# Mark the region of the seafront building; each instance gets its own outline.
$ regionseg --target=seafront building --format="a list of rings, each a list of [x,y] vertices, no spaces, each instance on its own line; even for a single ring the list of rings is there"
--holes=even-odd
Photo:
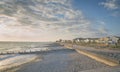
[[[72,40],[63,40],[61,39],[57,41],[59,42],[71,43],[82,44],[93,44],[99,46],[115,46],[120,45],[120,37],[116,36],[109,36],[111,37],[107,37],[95,38],[76,38]]]

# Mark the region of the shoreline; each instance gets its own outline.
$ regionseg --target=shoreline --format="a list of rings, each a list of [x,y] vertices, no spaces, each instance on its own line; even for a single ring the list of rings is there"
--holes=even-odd
[[[47,54],[46,53],[42,55],[40,54],[35,54],[36,56],[36,58],[26,63],[19,65],[15,67],[15,66],[5,71],[1,71],[4,72],[38,72],[40,71],[49,72],[47,71],[52,72],[64,72],[64,71],[71,72],[72,69],[73,71],[74,72],[74,70],[77,71],[79,71],[94,69],[102,67],[108,68],[111,67],[103,63],[90,58],[90,57],[83,55],[85,54],[78,53],[74,48],[74,51],[72,50],[71,52],[71,50],[73,46],[71,44],[61,45],[57,43],[55,44],[50,45],[48,46],[54,49],[57,48],[59,51],[55,52],[57,51],[49,52],[51,53]],[[60,50],[59,50],[59,48],[59,46],[61,50],[62,47],[62,51]],[[65,50],[66,48],[70,48],[66,50]],[[66,70],[63,69],[65,68]],[[60,71],[61,69],[62,71]],[[66,67],[63,67],[64,66]],[[69,66],[71,67],[68,67]]]
[[[9,65],[0,66],[0,71],[3,72],[13,72],[14,70],[14,72],[20,69],[20,67],[25,65],[26,64],[38,61],[38,58],[40,60],[38,56],[36,55],[32,58],[30,58],[25,61],[25,62],[20,63],[16,64],[18,63],[11,65],[7,66]]]

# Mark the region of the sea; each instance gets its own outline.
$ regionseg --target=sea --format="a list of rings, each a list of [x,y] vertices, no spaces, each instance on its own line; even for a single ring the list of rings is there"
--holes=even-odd
[[[12,50],[16,50],[23,49],[24,51],[24,49],[37,48],[45,48],[47,44],[48,45],[52,43],[50,42],[0,42],[0,51]]]

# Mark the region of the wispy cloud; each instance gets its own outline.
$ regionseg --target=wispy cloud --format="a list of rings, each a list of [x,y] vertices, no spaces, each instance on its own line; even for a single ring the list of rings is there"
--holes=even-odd
[[[119,0],[106,0],[106,2],[101,2],[100,5],[103,5],[105,8],[113,10],[116,9],[118,9],[120,6]]]
[[[8,37],[5,39],[9,39],[9,37],[23,40],[27,38],[27,39],[38,40],[54,40],[60,38],[70,39],[76,37],[92,37],[101,36],[105,34],[105,32],[100,32],[102,31],[98,29],[94,29],[94,27],[90,27],[93,25],[92,22],[85,17],[81,10],[77,10],[73,9],[72,4],[72,0],[1,0],[0,5],[0,35],[4,37]],[[102,3],[103,5],[106,3]]]
[[[118,17],[120,16],[120,1],[118,0],[106,0],[105,2],[101,2],[98,4],[104,6],[104,8],[105,8],[110,11],[111,11],[111,16]]]

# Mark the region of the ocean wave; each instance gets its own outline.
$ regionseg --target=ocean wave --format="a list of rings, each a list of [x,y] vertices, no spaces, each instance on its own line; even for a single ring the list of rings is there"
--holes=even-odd
[[[3,51],[0,51],[1,53],[12,52],[16,53],[21,52],[29,52],[42,51],[48,51],[52,49],[48,48],[22,48],[24,49],[20,48],[15,48],[7,50]]]
[[[30,55],[31,54],[27,55],[18,55],[8,58],[5,59],[0,61],[0,70],[4,70],[9,68],[21,65],[32,61],[36,59],[37,57],[37,55],[32,55],[34,54]]]

